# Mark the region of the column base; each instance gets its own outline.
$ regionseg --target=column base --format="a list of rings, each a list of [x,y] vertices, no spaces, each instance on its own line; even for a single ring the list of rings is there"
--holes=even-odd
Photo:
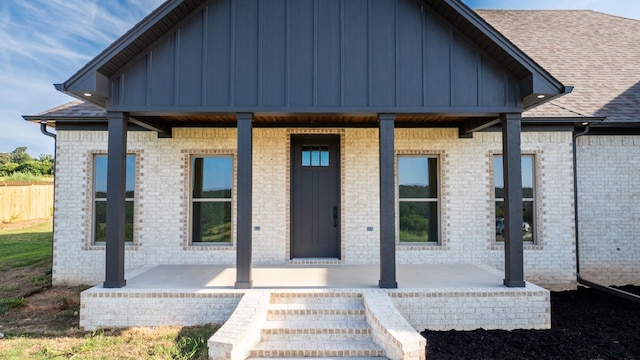
[[[379,280],[379,287],[381,288],[390,289],[394,289],[398,288],[398,283],[394,281],[392,282]]]
[[[236,281],[235,284],[235,288],[238,289],[251,289],[252,287],[252,281]]]
[[[513,281],[505,279],[504,278],[503,283],[504,285],[508,287],[526,287],[526,282],[524,281]]]
[[[109,281],[105,281],[103,284],[103,288],[121,288],[126,286],[126,280],[119,280],[111,281],[113,280]]]

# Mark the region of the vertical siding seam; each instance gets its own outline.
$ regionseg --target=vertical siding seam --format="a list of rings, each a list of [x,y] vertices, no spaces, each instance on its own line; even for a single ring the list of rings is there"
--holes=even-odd
[[[180,29],[177,29],[174,34],[175,43],[174,44],[174,60],[175,64],[174,73],[174,105],[177,106],[179,105],[180,97],[180,70],[179,72],[180,64],[180,40],[181,34]]]
[[[257,105],[262,107],[263,99],[263,77],[262,79],[264,61],[263,60],[263,31],[262,27],[264,23],[264,10],[263,1],[258,1],[258,17],[257,21],[258,37],[257,42],[258,50],[257,79]]]
[[[503,74],[504,90],[504,106],[507,107],[509,102],[509,95],[510,83],[509,78],[506,73]]]
[[[234,107],[235,101],[235,62],[235,43],[236,39],[235,34],[235,0],[229,0],[230,4],[230,41],[229,45],[230,47],[229,52],[230,56],[229,83],[229,105]]]
[[[153,87],[152,78],[153,53],[153,50],[150,50],[147,56],[147,66],[146,73],[147,77],[146,82],[146,102],[147,106],[151,106],[152,91]]]
[[[398,1],[394,1],[394,13],[393,17],[394,21],[394,45],[395,51],[394,62],[394,73],[395,89],[394,93],[395,97],[394,102],[393,101],[394,106],[399,106],[400,92],[400,80],[399,71],[398,67],[400,62],[399,60],[400,54],[400,46],[398,32],[399,34],[398,7]]]
[[[208,72],[207,74],[208,65],[207,67],[208,59],[208,20],[209,6],[205,6],[202,10],[202,21],[203,25],[202,28],[202,62],[201,87],[202,91],[201,98],[201,105],[206,107],[207,103],[207,80]]]
[[[340,80],[340,106],[343,107],[345,106],[345,75],[344,71],[345,67],[345,60],[344,47],[345,42],[344,38],[345,26],[345,14],[345,0],[340,0],[340,10],[339,14],[340,30],[339,42],[340,60],[340,68],[339,72]]]
[[[312,87],[312,105],[317,108],[318,102],[318,39],[318,25],[319,9],[318,0],[313,0],[313,23],[312,27],[313,35],[313,53],[312,60],[313,64]]]
[[[453,30],[449,28],[448,32],[449,32],[449,77],[450,87],[449,102],[449,106],[452,107],[455,105],[454,102],[455,95],[454,76],[453,72],[454,66],[454,45],[455,38]]]
[[[372,97],[372,79],[373,75],[372,70],[372,40],[372,13],[371,9],[373,0],[368,0],[367,3],[367,55],[368,53],[367,66],[368,81],[367,88],[368,93],[367,96],[368,106],[372,106],[373,102]]]
[[[291,23],[290,18],[290,7],[291,5],[290,0],[286,0],[285,5],[285,86],[285,105],[287,108],[290,104],[290,76],[291,78],[290,69],[291,64],[290,57],[291,55],[290,46],[291,41],[290,38]]]
[[[118,85],[119,89],[119,104],[117,105],[122,106],[124,103],[124,87],[125,77],[125,73],[123,72],[120,76],[120,80]]]
[[[477,90],[476,99],[476,106],[479,107],[481,106],[481,98],[483,77],[482,76],[482,69],[483,59],[482,55],[479,51],[475,51],[477,64],[477,81],[476,92]]]
[[[421,34],[422,58],[422,72],[423,70],[422,79],[422,88],[423,94],[422,99],[422,106],[426,108],[428,101],[428,60],[427,37],[427,23],[426,19],[427,15],[425,10],[424,5],[421,5],[422,17],[421,15],[422,21],[421,20],[422,30]]]

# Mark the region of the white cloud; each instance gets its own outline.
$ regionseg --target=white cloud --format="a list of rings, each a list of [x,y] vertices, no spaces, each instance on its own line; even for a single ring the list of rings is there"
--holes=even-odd
[[[0,152],[9,152],[19,146],[27,146],[29,153],[36,156],[42,153],[53,153],[53,141],[43,136],[37,126],[25,122],[21,116],[35,114],[73,99],[54,90],[53,84],[65,81],[75,72],[160,4],[162,0],[30,0],[26,1],[0,1],[0,77]]]

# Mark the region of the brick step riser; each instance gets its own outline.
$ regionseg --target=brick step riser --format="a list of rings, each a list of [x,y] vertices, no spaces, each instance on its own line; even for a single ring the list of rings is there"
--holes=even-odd
[[[343,341],[347,340],[352,341],[362,341],[371,340],[371,334],[333,334],[266,334],[262,333],[261,340],[266,342],[273,341],[296,341],[312,343],[323,342]]]
[[[282,314],[301,315],[365,315],[365,308],[290,308],[288,309],[269,309],[267,312],[268,315],[278,315]]]
[[[284,354],[279,352],[279,350],[251,350],[250,357],[270,358],[287,357],[355,357],[384,357],[385,355],[383,350],[375,350],[370,350],[286,350]]]
[[[273,298],[270,300],[270,304],[334,304],[342,306],[343,305],[362,304],[363,302],[362,297],[354,298],[350,297],[348,298],[332,297],[314,298],[310,297],[308,298]]]
[[[330,315],[317,313],[318,314],[297,314],[291,313],[269,314],[267,316],[268,321],[335,321],[339,320],[342,321],[360,321],[365,320],[365,316],[364,312],[360,314],[334,314]]]

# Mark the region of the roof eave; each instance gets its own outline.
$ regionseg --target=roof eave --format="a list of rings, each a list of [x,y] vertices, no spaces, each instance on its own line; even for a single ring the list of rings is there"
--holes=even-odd
[[[75,98],[95,104],[102,107],[106,107],[106,101],[108,94],[108,81],[107,77],[100,73],[99,69],[117,54],[122,51],[134,40],[172,12],[175,8],[181,4],[184,0],[167,0],[104,50],[62,84],[55,84],[56,89]]]
[[[449,6],[482,32],[492,41],[502,48],[506,53],[529,71],[531,75],[520,82],[521,93],[523,102],[527,99],[540,99],[540,101],[532,101],[529,106],[524,105],[524,109],[533,107],[557,97],[569,93],[572,88],[564,85],[546,70],[520,49],[486,21],[460,0],[444,0]],[[544,98],[539,98],[538,95],[544,95]]]
[[[108,118],[103,116],[52,116],[30,115],[22,115],[24,120],[32,123],[39,124],[44,122],[53,126],[54,126],[56,122],[80,123],[87,122],[104,122],[108,121]]]

